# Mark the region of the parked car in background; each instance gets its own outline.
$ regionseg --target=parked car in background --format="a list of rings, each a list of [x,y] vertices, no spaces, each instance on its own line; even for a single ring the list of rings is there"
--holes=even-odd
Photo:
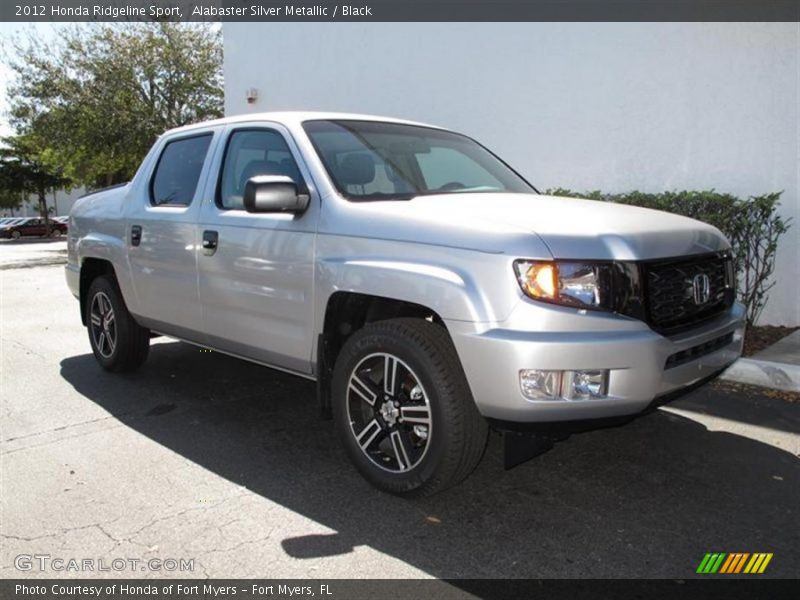
[[[11,237],[10,235],[6,235],[6,233],[11,231],[12,226],[20,224],[25,222],[26,218],[14,217],[4,218],[0,221],[0,237],[5,238]]]
[[[47,228],[44,219],[36,217],[23,218],[11,223],[4,225],[0,225],[0,238],[11,239],[19,239],[22,237],[42,237],[47,235]],[[50,219],[50,236],[54,237],[58,237],[66,234],[68,229],[66,224]]]

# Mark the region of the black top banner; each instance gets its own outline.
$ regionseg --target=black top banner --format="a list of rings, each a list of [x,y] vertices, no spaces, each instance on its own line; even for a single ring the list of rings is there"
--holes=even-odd
[[[336,0],[285,0],[281,2],[250,0],[49,0],[4,0],[0,5],[0,20],[37,22],[54,21],[97,21],[114,22],[159,20],[186,21],[296,22],[302,21],[397,22],[495,22],[548,21],[609,22],[660,21],[683,22],[702,21],[735,22],[757,21],[761,22],[800,21],[800,0],[462,0],[354,0],[346,4]]]

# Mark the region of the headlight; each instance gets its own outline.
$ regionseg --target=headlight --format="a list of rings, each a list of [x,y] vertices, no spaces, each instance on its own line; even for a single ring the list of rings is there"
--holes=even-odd
[[[613,310],[612,285],[612,263],[596,263],[573,261],[535,261],[517,260],[514,265],[518,281],[524,293],[532,299],[580,308],[604,309]]]

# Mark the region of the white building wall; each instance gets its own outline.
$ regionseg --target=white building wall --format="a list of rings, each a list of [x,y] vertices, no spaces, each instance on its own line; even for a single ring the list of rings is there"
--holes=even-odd
[[[312,23],[224,23],[226,108],[228,115],[269,110],[335,110],[381,114],[435,123],[470,134],[497,152],[541,189],[553,187],[613,192],[714,189],[744,196],[783,190],[782,215],[795,218],[795,225],[780,243],[777,281],[762,323],[800,325],[800,246],[798,98],[800,31],[797,24],[547,23]],[[257,88],[260,97],[253,105],[246,102],[246,89]]]
[[[76,188],[70,191],[60,190],[47,194],[47,199],[48,207],[52,216],[67,216],[76,200],[86,193],[85,188]],[[21,217],[32,217],[40,215],[37,195],[30,195],[25,203],[24,202],[19,210],[13,210],[14,216]],[[0,216],[11,216],[11,210],[4,209],[0,211]]]

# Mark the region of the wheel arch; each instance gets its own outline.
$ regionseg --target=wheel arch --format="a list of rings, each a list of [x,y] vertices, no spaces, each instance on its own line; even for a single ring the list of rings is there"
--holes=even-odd
[[[424,305],[391,297],[347,291],[337,291],[329,296],[325,308],[321,331],[317,340],[316,373],[318,397],[323,418],[331,418],[331,399],[330,392],[333,369],[340,350],[351,335],[369,323],[401,317],[416,318],[428,321],[447,330],[444,320],[436,311]]]
[[[79,286],[79,298],[82,324],[86,327],[86,307],[88,291],[92,283],[98,276],[109,275],[116,280],[116,273],[110,260],[98,258],[89,257],[82,260],[80,271]]]

